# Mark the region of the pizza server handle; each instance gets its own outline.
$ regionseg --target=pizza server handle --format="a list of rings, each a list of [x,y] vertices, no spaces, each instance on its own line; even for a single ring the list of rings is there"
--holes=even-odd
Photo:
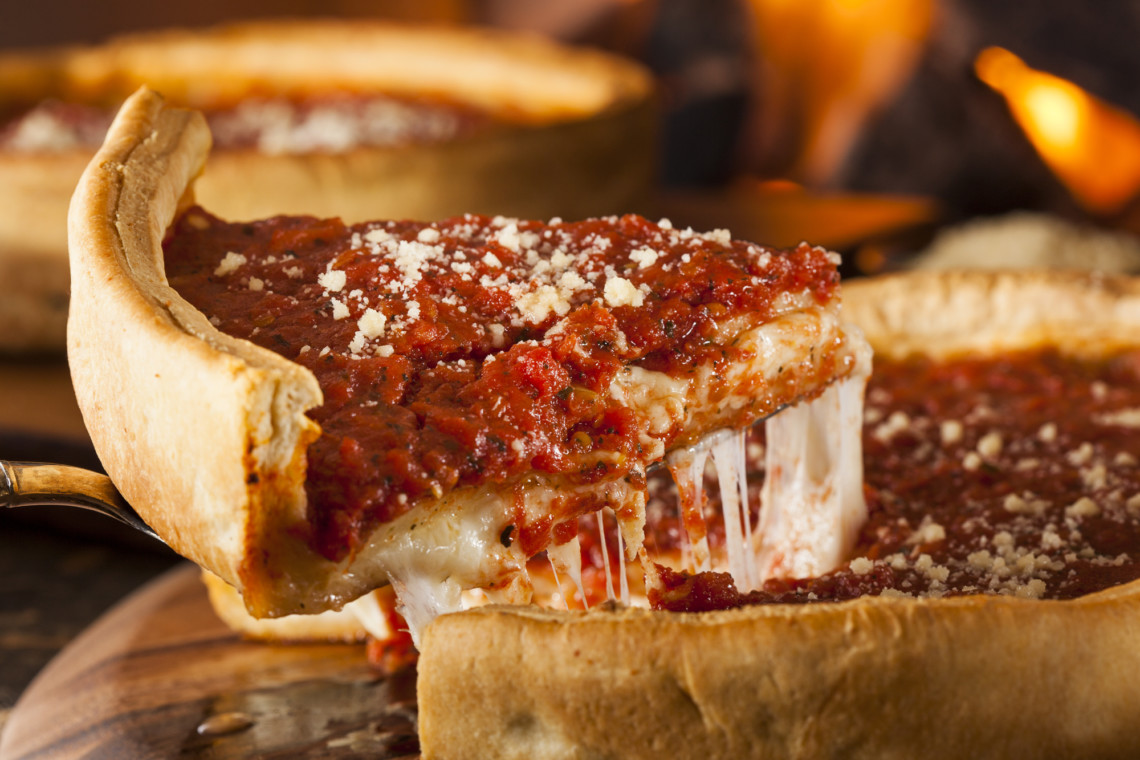
[[[0,460],[0,508],[45,505],[69,506],[96,511],[113,518],[157,540],[163,541],[138,515],[123,498],[107,476],[77,467],[46,463],[15,462]]]

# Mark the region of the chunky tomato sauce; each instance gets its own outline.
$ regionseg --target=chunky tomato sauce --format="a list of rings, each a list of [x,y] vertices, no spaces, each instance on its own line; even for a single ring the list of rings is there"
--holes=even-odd
[[[342,152],[358,147],[384,147],[441,142],[474,135],[502,120],[472,106],[435,100],[345,94],[301,99],[271,98],[249,98],[229,108],[204,109],[217,150],[255,149],[270,154]],[[0,149],[22,152],[48,152],[81,148],[98,149],[114,116],[114,108],[46,100],[22,111],[0,114]]]
[[[732,319],[763,321],[785,307],[779,294],[798,294],[815,304],[831,300],[837,283],[835,255],[807,245],[782,253],[730,239],[725,231],[700,234],[630,216],[572,223],[546,223],[464,216],[437,223],[389,222],[346,226],[338,220],[279,218],[248,224],[226,223],[196,208],[177,221],[165,249],[169,282],[222,331],[255,342],[313,370],[324,392],[324,404],[311,413],[324,432],[309,450],[307,487],[314,547],[331,559],[346,556],[377,523],[392,520],[421,499],[441,496],[460,486],[510,482],[532,471],[555,474],[568,485],[644,476],[646,423],[607,395],[610,383],[626,364],[681,376],[705,367],[717,374],[737,358],[738,349],[723,344],[719,331]],[[517,537],[540,549],[572,512]]]
[[[769,582],[752,593],[740,594],[728,574],[708,573],[693,576],[661,567],[664,592],[652,600],[663,609],[698,611],[750,604],[839,600],[875,594],[929,596],[992,593],[1066,600],[1140,578],[1140,351],[1094,361],[1070,359],[1050,350],[1011,354],[1001,358],[937,362],[925,359],[877,363],[868,390],[864,437],[865,487],[871,512],[852,563],[820,578]],[[668,519],[653,533],[657,542],[678,547],[679,531]],[[762,481],[762,460],[749,456],[754,486]]]

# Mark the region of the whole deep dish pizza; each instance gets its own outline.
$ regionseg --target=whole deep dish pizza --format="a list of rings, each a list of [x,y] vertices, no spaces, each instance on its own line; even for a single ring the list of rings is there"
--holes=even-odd
[[[846,284],[843,307],[877,351],[869,386],[863,436],[869,515],[849,558],[836,570],[814,578],[771,580],[750,591],[737,586],[732,575],[662,568],[653,610],[626,608],[582,612],[493,607],[442,618],[426,631],[419,664],[420,723],[426,757],[462,757],[461,746],[481,746],[495,757],[734,757],[1132,757],[1140,745],[1133,723],[1136,694],[1140,536],[1140,339],[1140,282],[1054,272],[914,274]]]
[[[144,94],[132,100],[76,196],[72,217],[77,311],[71,338],[77,385],[100,454],[127,497],[182,551],[240,586],[256,611],[292,611],[344,600],[390,578],[421,641],[421,736],[427,757],[502,756],[1025,756],[1131,756],[1135,623],[1130,549],[1113,541],[1134,528],[1135,460],[1129,450],[1136,349],[1127,330],[1140,324],[1137,283],[997,275],[900,279],[847,288],[847,309],[890,363],[865,415],[857,404],[866,359],[857,332],[840,326],[832,257],[808,246],[786,254],[630,217],[590,223],[534,223],[470,216],[439,223],[344,224],[296,218],[232,225],[180,200],[206,152],[201,124]],[[514,601],[528,595],[525,560],[546,549],[564,598],[590,594],[587,566],[601,544],[581,524],[603,506],[619,519],[601,556],[616,565],[641,545],[652,611],[605,604],[583,614],[498,606],[430,619],[462,604],[451,585]],[[806,397],[767,425],[764,467],[782,472],[768,491],[757,537],[741,535],[756,522],[738,499],[719,526],[699,495],[701,442],[716,427],[739,427]],[[950,478],[940,492],[971,507],[963,514],[921,509],[903,455],[919,452]],[[741,433],[705,442],[726,474],[720,498],[739,489],[750,451]],[[680,519],[661,521],[647,489],[662,458],[677,477],[684,506]],[[1041,422],[1041,376],[1064,378],[1079,416]],[[368,391],[394,394],[433,431],[463,445],[433,447]],[[843,467],[860,441],[841,434],[865,421],[869,462],[866,492]],[[651,391],[665,381],[698,376],[679,405]],[[363,466],[369,433],[387,441],[395,430],[404,446],[379,445],[383,468]],[[325,402],[308,418],[301,414],[319,398],[288,396],[308,386],[312,360]],[[184,426],[177,448],[146,422],[157,417]],[[950,387],[989,394],[994,403],[960,408]],[[967,350],[992,356],[1024,350],[1005,366],[959,360]],[[486,508],[488,488],[510,483],[512,504]],[[349,503],[323,493],[329,483],[368,492]],[[471,394],[471,376],[499,383],[492,394]],[[948,390],[927,396],[912,376]],[[491,433],[467,438],[472,418]],[[334,474],[309,485],[307,469]],[[383,490],[402,477],[391,506]]]
[[[433,219],[464,212],[542,216],[561,213],[577,217],[623,210],[640,198],[651,176],[653,118],[651,77],[634,63],[593,51],[570,48],[512,33],[412,26],[377,22],[305,20],[245,23],[198,30],[175,30],[118,37],[99,45],[0,54],[0,197],[0,271],[7,288],[0,307],[0,350],[62,348],[67,299],[66,207],[78,178],[100,144],[119,103],[144,82],[162,90],[172,101],[206,112],[215,138],[215,153],[196,191],[211,211],[244,220],[285,212],[336,215],[353,222],[382,217]]]

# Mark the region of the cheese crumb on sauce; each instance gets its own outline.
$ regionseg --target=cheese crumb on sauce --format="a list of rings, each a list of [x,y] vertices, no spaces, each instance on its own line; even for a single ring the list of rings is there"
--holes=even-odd
[[[347,283],[347,275],[345,271],[332,269],[330,264],[329,268],[323,273],[318,276],[318,282],[327,292],[341,292]]]
[[[1101,511],[1099,505],[1094,501],[1087,497],[1082,497],[1066,508],[1065,511],[1066,516],[1073,517],[1087,517],[1099,515]]]
[[[941,440],[943,444],[954,444],[961,441],[963,432],[963,427],[961,422],[957,420],[944,420],[940,426],[940,430]]]
[[[996,456],[1001,452],[1003,444],[1001,434],[991,431],[981,438],[978,443],[977,450],[980,455],[987,458],[992,458]]]
[[[651,248],[643,246],[634,250],[630,254],[630,259],[638,264],[639,269],[643,269],[651,266],[658,260],[658,253]]]
[[[901,411],[895,411],[889,416],[885,422],[877,427],[874,432],[874,436],[882,441],[888,441],[895,435],[905,431],[910,427],[910,420],[907,414]]]
[[[644,296],[641,291],[628,280],[620,277],[615,277],[608,280],[605,286],[604,295],[606,304],[612,307],[627,306],[640,307],[644,301]]]
[[[1097,415],[1094,419],[1098,424],[1140,429],[1140,408],[1129,408]]]
[[[234,252],[227,252],[214,271],[214,275],[219,277],[228,275],[247,263],[247,258],[240,253]]]
[[[570,311],[571,305],[565,292],[552,285],[541,285],[533,291],[521,295],[515,303],[524,320],[531,323],[536,324],[546,320],[552,313],[562,317]]]

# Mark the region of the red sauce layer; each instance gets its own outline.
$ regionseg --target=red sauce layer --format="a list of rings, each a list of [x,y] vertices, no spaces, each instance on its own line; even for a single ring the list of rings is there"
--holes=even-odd
[[[459,486],[509,481],[533,470],[557,474],[570,485],[639,474],[648,456],[640,449],[644,424],[605,394],[622,365],[633,364],[682,376],[701,364],[717,370],[736,360],[738,351],[715,340],[719,324],[743,314],[760,321],[773,314],[779,294],[804,292],[822,304],[832,297],[838,284],[834,256],[808,245],[783,253],[730,239],[724,230],[700,235],[630,216],[571,223],[545,223],[463,216],[436,223],[380,222],[349,227],[337,220],[281,217],[249,224],[226,223],[196,208],[177,221],[165,250],[169,282],[223,332],[255,342],[313,370],[324,392],[324,404],[310,413],[324,432],[308,453],[308,494],[313,547],[334,560],[350,553],[375,524],[395,519],[422,498],[438,497]]]
[[[871,512],[852,563],[819,578],[769,582],[752,593],[740,594],[726,573],[685,574],[661,567],[665,593],[654,598],[655,606],[680,611],[698,611],[752,604],[840,600],[881,593],[926,596],[998,593],[1034,598],[1068,599],[1140,579],[1140,351],[1094,361],[1069,359],[1051,350],[1012,354],[1001,358],[938,362],[918,358],[903,362],[877,362],[868,390],[864,438],[865,486]],[[663,521],[652,534],[659,544],[679,546],[676,519]],[[754,487],[763,481],[762,460],[749,456]]]
[[[438,100],[344,94],[302,99],[270,98],[249,98],[230,108],[203,109],[217,148],[223,150],[256,149],[268,154],[337,153],[360,147],[387,147],[441,142],[469,136],[488,128],[497,120],[488,113],[470,106]],[[0,150],[38,152],[84,148],[93,150],[99,147],[116,112],[114,108],[48,100],[19,112],[0,114]]]

